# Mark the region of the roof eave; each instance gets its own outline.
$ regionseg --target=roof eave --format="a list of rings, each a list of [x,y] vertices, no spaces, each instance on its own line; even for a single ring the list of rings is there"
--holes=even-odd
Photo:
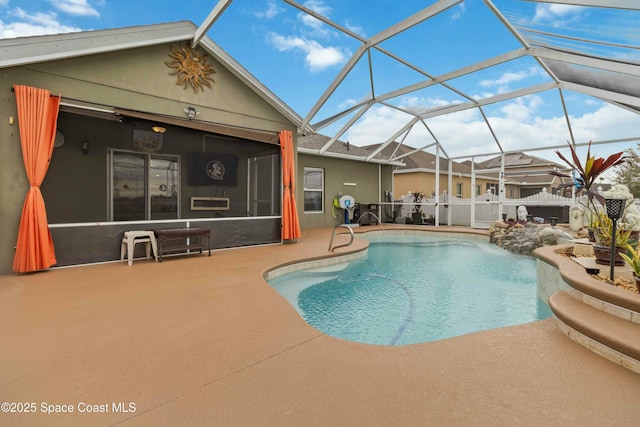
[[[322,157],[330,157],[348,160],[359,161],[367,163],[373,163],[385,165],[398,166],[406,166],[403,162],[396,161],[392,162],[382,159],[373,159],[367,160],[367,157],[362,156],[348,155],[344,154],[325,151],[326,152],[321,153],[320,150],[315,149],[311,149],[298,147],[298,153],[303,154],[312,155]]]
[[[173,23],[131,27],[116,29],[78,32],[50,35],[3,39],[0,39],[0,50],[4,53],[0,59],[0,68],[4,68],[98,54],[115,51],[188,40],[192,39],[195,29],[195,25],[187,20]]]
[[[106,30],[88,31],[61,34],[4,39],[0,39],[0,50],[4,53],[0,59],[0,68],[4,68],[92,55],[116,51],[176,42],[191,42],[197,28],[191,21],[180,21],[180,22]],[[199,44],[206,50],[289,121],[299,129],[303,119],[208,37],[203,37]],[[305,129],[301,131],[309,131],[312,129]]]

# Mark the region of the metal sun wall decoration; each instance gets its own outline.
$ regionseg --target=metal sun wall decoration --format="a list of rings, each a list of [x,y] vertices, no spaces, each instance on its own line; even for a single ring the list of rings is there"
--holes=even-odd
[[[207,64],[208,55],[199,53],[190,46],[186,46],[177,48],[171,47],[168,55],[172,60],[164,63],[169,67],[176,70],[168,74],[173,75],[178,75],[176,85],[184,85],[185,90],[189,85],[197,94],[200,89],[204,93],[204,86],[211,88],[214,80],[209,76],[216,72],[211,64]]]

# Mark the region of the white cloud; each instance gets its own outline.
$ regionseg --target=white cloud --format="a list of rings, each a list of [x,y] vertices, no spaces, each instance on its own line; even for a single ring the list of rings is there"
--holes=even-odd
[[[461,19],[462,15],[464,15],[466,11],[466,3],[460,3],[453,11],[452,19],[455,20]]]
[[[335,65],[344,64],[349,53],[338,47],[325,47],[316,41],[292,36],[287,37],[274,33],[270,33],[269,38],[269,42],[273,44],[278,50],[283,51],[298,50],[302,51],[306,54],[305,59],[306,66],[313,72],[320,71]]]
[[[544,104],[542,100],[539,96],[532,95],[524,98],[520,98],[510,101],[499,109],[504,114],[504,118],[508,120],[519,121],[526,121],[530,120],[532,115],[538,108]]]
[[[358,102],[356,99],[350,98],[346,100],[339,105],[338,105],[337,109],[341,111],[348,109],[358,104]]]
[[[377,106],[371,108],[356,124],[352,126],[342,139],[347,140],[357,146],[364,146],[383,142],[404,126],[411,120],[410,116],[397,110],[386,107]]]
[[[509,92],[511,84],[517,82],[542,74],[540,69],[533,67],[529,68],[529,69],[516,72],[508,72],[504,73],[499,77],[497,79],[491,80],[486,79],[479,82],[480,86],[487,88],[496,88],[499,93]],[[486,96],[482,96],[483,99]]]
[[[313,11],[325,17],[329,17],[332,11],[331,7],[325,4],[320,0],[310,0],[306,2],[305,1],[304,6]],[[303,23],[313,27],[319,21],[311,16],[303,12],[300,12],[299,16]]]
[[[536,7],[536,11],[532,22],[545,22],[557,27],[562,27],[580,18],[585,8],[579,6],[555,4],[538,4]]]
[[[303,24],[297,27],[299,34],[289,36],[285,36],[272,32],[268,36],[268,41],[280,51],[302,51],[305,55],[305,65],[312,72],[317,72],[336,65],[344,64],[351,54],[347,48],[331,46],[326,46],[314,39],[320,38],[326,40],[337,37],[337,32],[332,32],[330,27],[326,26],[322,21],[304,12],[297,13],[298,22]],[[304,3],[305,7],[323,16],[328,18],[332,12],[332,8],[327,5],[321,0],[309,0]]]
[[[460,103],[462,101],[452,101],[436,98],[431,98],[427,99],[416,96],[404,96],[400,101],[398,107],[408,110],[417,115],[424,113],[429,110],[435,108],[452,106]]]
[[[501,75],[498,79],[490,80],[482,80],[478,83],[484,87],[488,87],[503,86],[513,82],[522,80],[528,75],[523,72],[513,73],[515,72],[508,72]]]
[[[88,4],[86,0],[48,0],[54,7],[63,12],[71,15],[80,16],[93,16],[98,17],[99,15],[98,11]]]
[[[0,0],[0,7],[5,7],[9,5],[9,0]]]
[[[271,19],[281,13],[284,9],[280,7],[273,1],[269,1],[265,10],[260,11],[256,11],[252,14],[259,18]]]
[[[543,105],[542,99],[535,95],[507,102],[488,119],[499,141],[501,147],[506,151],[563,145],[570,137],[565,116],[560,116],[544,118],[538,112]],[[428,119],[426,122],[447,153],[451,156],[479,155],[498,152],[499,148],[479,112],[475,108],[459,112]],[[640,126],[640,119],[637,115],[603,102],[597,110],[570,119],[575,140],[579,143],[637,137],[637,130]],[[377,106],[373,108],[345,134],[344,139],[357,146],[383,143],[409,121],[410,117],[398,111]],[[416,124],[405,140],[405,144],[418,147],[431,143],[433,139],[424,129],[423,124]],[[598,145],[598,155],[605,157],[613,152],[623,150],[618,143],[610,147],[606,145]],[[428,105],[441,104],[442,100],[430,100]],[[636,146],[635,142],[629,142],[628,147]],[[546,153],[553,157],[553,150]],[[407,104],[413,105],[415,98]]]
[[[63,25],[58,21],[56,13],[52,12],[29,14],[20,8],[17,8],[9,14],[17,19],[13,22],[7,23],[0,21],[0,38],[9,38],[53,34],[64,33],[81,31],[81,28]]]
[[[344,25],[345,27],[346,28],[354,33],[366,38],[367,36],[366,32],[363,27],[353,24],[349,21],[347,20]]]
[[[307,29],[311,29],[313,31],[313,35],[323,37],[327,37],[331,34],[330,30],[323,22],[312,16],[304,12],[299,12],[298,18]],[[327,6],[320,0],[310,0],[304,3],[304,5],[311,10],[323,16],[328,18],[332,11],[331,7]]]

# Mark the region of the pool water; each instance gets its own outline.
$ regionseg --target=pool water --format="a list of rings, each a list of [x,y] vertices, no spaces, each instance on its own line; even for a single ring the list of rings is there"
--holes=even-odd
[[[286,298],[309,324],[329,335],[353,341],[375,344],[398,345],[432,341],[484,330],[530,322],[552,316],[547,305],[537,298],[536,261],[531,257],[515,255],[485,241],[473,238],[425,236],[391,236],[384,234],[367,237],[370,243],[367,257],[347,263],[290,273],[271,280],[270,284]]]

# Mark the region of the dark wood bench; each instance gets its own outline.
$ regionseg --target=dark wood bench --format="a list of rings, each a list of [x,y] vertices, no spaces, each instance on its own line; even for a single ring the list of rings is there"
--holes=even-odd
[[[208,255],[211,256],[210,247],[210,228],[180,228],[178,229],[153,229],[158,245],[158,261],[162,263],[162,257],[165,252],[182,252],[190,250],[198,250],[201,254],[203,249],[208,250]],[[185,241],[181,244],[173,245],[169,245],[165,248],[163,243],[169,241]]]

